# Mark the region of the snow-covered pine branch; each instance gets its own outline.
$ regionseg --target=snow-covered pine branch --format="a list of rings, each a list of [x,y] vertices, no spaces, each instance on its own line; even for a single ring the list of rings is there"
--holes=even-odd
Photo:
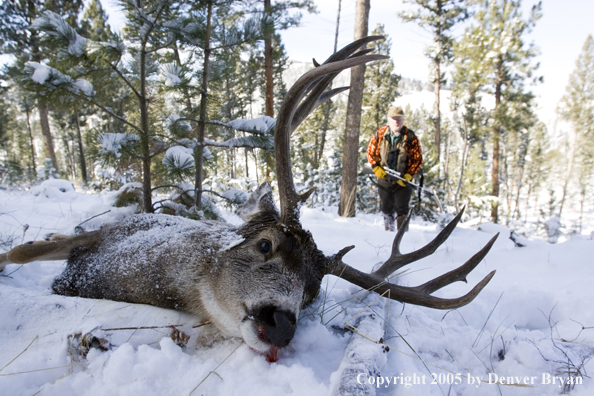
[[[236,130],[256,134],[272,134],[277,121],[273,118],[268,116],[263,116],[253,119],[249,120],[239,119],[233,120],[225,124],[221,122],[221,124],[232,128]]]
[[[176,114],[172,114],[165,117],[165,121],[167,129],[174,135],[183,136],[187,135],[192,129],[191,125],[184,119],[180,115]],[[184,146],[188,146],[185,143]]]
[[[104,133],[98,136],[98,140],[102,147],[99,150],[99,154],[109,157],[114,155],[116,158],[120,158],[122,154],[122,150],[129,150],[141,139],[137,135],[130,133]]]
[[[83,79],[77,79],[75,80],[71,77],[62,73],[56,69],[40,63],[31,61],[25,63],[24,71],[30,76],[31,80],[39,84],[43,85],[51,91],[55,90],[59,88],[78,95],[83,94],[88,97],[94,96],[95,92],[91,83]]]
[[[227,123],[215,121],[211,122],[212,123],[232,128],[238,131],[246,132],[252,134],[252,136],[238,137],[229,139],[220,143],[206,138],[203,145],[210,146],[233,148],[243,147],[246,148],[261,148],[267,151],[273,151],[274,143],[274,138],[273,134],[276,121],[273,117],[263,116],[251,120],[239,119],[233,120]]]
[[[182,83],[184,78],[181,67],[180,67],[173,63],[169,63],[163,65],[161,69],[161,74],[163,78],[164,82],[167,87],[174,87]]]
[[[168,148],[163,158],[162,163],[167,166],[170,170],[174,169],[179,170],[188,170],[194,167],[195,165],[193,154],[193,150],[189,148],[182,146],[173,146]]]
[[[261,148],[267,151],[273,151],[273,141],[272,137],[260,136],[245,136],[247,137],[232,138],[222,142],[217,142],[212,140],[206,139],[204,141],[204,146],[209,146],[231,148]]]
[[[87,45],[87,53],[91,58],[99,60],[100,59],[111,63],[119,61],[127,51],[127,47],[123,40],[120,36],[115,35],[109,42],[100,42],[88,40]]]
[[[42,16],[34,20],[30,27],[30,29],[40,30],[62,42],[67,44],[67,53],[73,56],[78,57],[82,56],[85,52],[85,47],[88,40],[80,35],[59,15],[51,11],[45,11]]]

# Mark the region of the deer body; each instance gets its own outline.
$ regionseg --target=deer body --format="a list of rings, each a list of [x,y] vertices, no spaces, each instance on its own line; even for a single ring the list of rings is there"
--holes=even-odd
[[[46,253],[58,258],[68,256],[67,267],[53,282],[52,289],[56,294],[146,304],[166,308],[187,311],[197,315],[202,322],[211,322],[225,335],[243,338],[251,348],[263,353],[285,346],[292,339],[296,326],[296,321],[302,306],[315,298],[323,276],[322,269],[316,267],[325,260],[308,232],[278,224],[279,215],[273,202],[270,187],[266,182],[239,211],[247,222],[241,227],[214,221],[196,221],[173,216],[156,214],[143,214],[131,216],[117,223],[104,226],[86,238],[75,237],[62,237],[56,240],[19,246],[20,250],[43,247]],[[28,260],[22,253],[20,263],[39,259],[34,254]],[[19,261],[5,257],[4,261]],[[73,242],[76,238],[80,241],[73,246]]]
[[[318,249],[310,233],[302,228],[299,218],[299,207],[314,190],[299,195],[295,189],[290,163],[290,135],[316,106],[345,88],[326,91],[326,87],[341,70],[385,57],[378,55],[367,55],[368,50],[356,52],[362,46],[381,37],[364,37],[347,46],[302,76],[288,92],[280,109],[275,128],[275,153],[280,203],[280,211],[276,208],[269,183],[262,184],[236,213],[246,222],[240,227],[212,221],[199,222],[173,216],[150,214],[136,215],[98,230],[74,236],[22,245],[0,255],[0,271],[8,263],[25,263],[38,260],[69,260],[65,269],[55,280],[52,287],[57,294],[148,304],[195,313],[203,321],[211,321],[224,334],[243,338],[247,345],[275,360],[277,349],[286,346],[293,337],[301,308],[316,298],[324,275],[335,275],[366,289],[375,291],[395,300],[440,309],[450,309],[462,306],[473,300],[494,275],[493,271],[464,296],[452,299],[435,298],[432,293],[455,281],[463,281],[488,252],[496,237],[462,266],[416,287],[402,287],[386,281],[396,270],[433,253],[449,236],[462,216],[462,211],[425,247],[407,254],[400,253],[400,243],[410,218],[410,214],[395,237],[390,258],[373,273],[364,273],[344,263],[341,258],[354,247],[346,247],[333,256],[327,257]]]

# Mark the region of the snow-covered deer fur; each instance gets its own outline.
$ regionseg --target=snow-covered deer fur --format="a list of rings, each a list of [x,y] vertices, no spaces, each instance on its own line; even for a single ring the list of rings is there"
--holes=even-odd
[[[147,304],[194,313],[203,321],[212,322],[225,335],[240,337],[254,350],[267,354],[269,360],[275,360],[277,349],[285,346],[293,339],[300,310],[316,298],[323,276],[331,274],[399,301],[441,309],[451,309],[471,302],[493,276],[494,271],[481,281],[467,295],[453,299],[442,299],[430,294],[454,281],[463,280],[476,267],[494,243],[495,237],[464,265],[416,287],[402,287],[386,281],[392,273],[403,266],[432,254],[448,237],[461,217],[461,213],[431,242],[419,250],[401,255],[399,246],[410,216],[395,237],[391,257],[373,273],[364,273],[344,263],[341,258],[354,247],[346,247],[333,256],[327,257],[318,249],[310,233],[302,228],[299,218],[299,205],[309,197],[313,189],[301,195],[296,192],[290,165],[289,144],[290,135],[315,107],[344,88],[325,91],[333,79],[341,70],[386,57],[356,50],[381,36],[363,38],[347,46],[301,77],[288,92],[280,109],[275,129],[275,152],[280,203],[280,211],[276,208],[269,183],[262,184],[236,213],[246,222],[240,227],[213,221],[197,221],[159,214],[144,214],[132,216],[118,223],[103,226],[100,230],[69,237],[62,237],[18,246],[0,256],[0,271],[9,263],[26,263],[38,260],[68,260],[65,270],[55,280],[52,287],[56,294]]]

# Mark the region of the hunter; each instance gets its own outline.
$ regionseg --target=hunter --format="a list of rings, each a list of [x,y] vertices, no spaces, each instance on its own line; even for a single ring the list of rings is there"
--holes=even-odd
[[[413,131],[404,126],[404,113],[401,107],[391,107],[387,112],[388,125],[381,127],[372,137],[367,150],[367,157],[373,171],[378,178],[378,189],[380,200],[380,208],[384,216],[385,231],[394,231],[394,224],[396,220],[398,230],[409,212],[409,204],[413,189],[402,181],[389,180],[384,169],[388,168],[396,171],[409,182],[421,168],[423,160],[420,144],[418,139]]]

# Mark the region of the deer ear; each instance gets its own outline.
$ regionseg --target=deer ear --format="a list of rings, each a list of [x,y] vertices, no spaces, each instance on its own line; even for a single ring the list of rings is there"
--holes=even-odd
[[[271,217],[275,220],[279,220],[280,216],[274,201],[271,187],[268,182],[264,182],[255,190],[247,201],[236,210],[236,214],[242,219],[247,222],[261,216]]]

